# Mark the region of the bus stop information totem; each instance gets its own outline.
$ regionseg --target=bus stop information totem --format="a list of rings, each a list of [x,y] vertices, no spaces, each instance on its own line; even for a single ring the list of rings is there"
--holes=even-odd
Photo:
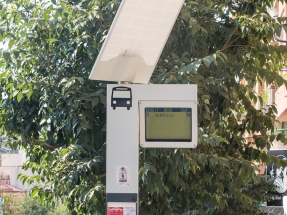
[[[108,85],[107,94],[107,175],[107,208],[108,214],[126,214],[125,211],[134,211],[134,213],[129,212],[130,215],[137,214],[138,190],[139,147],[158,148],[194,148],[197,144],[197,85],[152,85],[131,84],[129,85]]]

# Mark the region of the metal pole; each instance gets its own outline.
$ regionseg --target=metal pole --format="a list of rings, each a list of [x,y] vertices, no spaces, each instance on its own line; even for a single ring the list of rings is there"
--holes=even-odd
[[[283,134],[285,132],[283,131],[287,131],[287,128],[283,128],[281,129],[276,129],[273,131],[282,131]]]
[[[119,81],[118,84],[129,84],[129,82],[127,81]]]

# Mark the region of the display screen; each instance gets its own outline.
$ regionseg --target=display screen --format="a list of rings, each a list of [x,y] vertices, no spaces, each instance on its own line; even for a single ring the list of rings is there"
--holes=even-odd
[[[177,108],[171,107],[173,108],[155,107],[145,107],[145,137],[146,141],[155,141],[159,142],[162,141],[169,142],[167,141],[174,142],[190,142],[192,139],[192,108]]]

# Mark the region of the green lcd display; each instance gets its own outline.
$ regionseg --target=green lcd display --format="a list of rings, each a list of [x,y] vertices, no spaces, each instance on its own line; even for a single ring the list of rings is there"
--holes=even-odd
[[[192,108],[177,108],[171,107],[173,108],[157,107],[145,107],[145,137],[146,141],[167,142],[191,142],[192,138]]]

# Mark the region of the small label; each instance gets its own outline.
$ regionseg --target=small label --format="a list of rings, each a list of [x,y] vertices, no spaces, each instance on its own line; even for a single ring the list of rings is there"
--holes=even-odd
[[[122,207],[108,207],[107,214],[110,215],[124,215],[124,208]]]
[[[108,202],[107,209],[107,215],[137,215],[136,210],[136,203],[126,202]]]
[[[130,168],[126,166],[118,166],[116,170],[116,177],[117,185],[120,186],[129,186],[130,184]]]
[[[136,215],[136,207],[124,207],[124,215]]]

